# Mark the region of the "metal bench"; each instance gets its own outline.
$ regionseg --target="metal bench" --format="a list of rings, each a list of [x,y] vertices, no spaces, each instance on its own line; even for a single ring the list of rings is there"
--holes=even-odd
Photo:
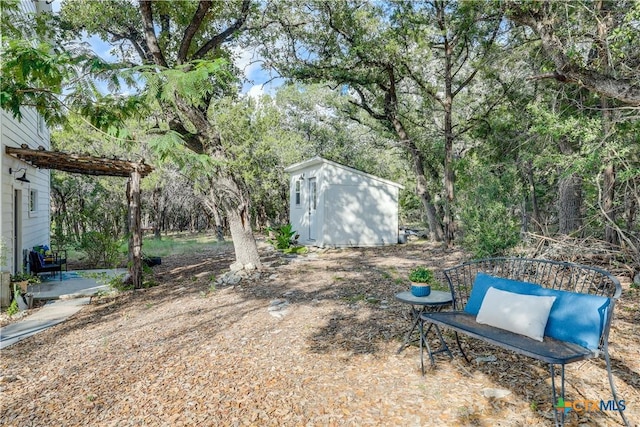
[[[604,358],[614,402],[619,402],[614,384],[608,347],[608,338],[615,302],[620,297],[622,289],[619,280],[609,273],[601,269],[571,263],[537,259],[513,258],[492,258],[468,262],[443,271],[452,293],[454,311],[422,313],[421,320],[429,327],[423,328],[425,334],[420,341],[421,360],[424,344],[429,345],[426,336],[429,330],[435,330],[443,349],[437,352],[446,352],[453,357],[438,327],[445,327],[453,330],[458,348],[468,363],[469,359],[462,347],[458,334],[461,333],[511,351],[548,363],[551,377],[553,405],[555,409],[558,402],[564,402],[565,392],[565,365],[571,363],[600,356]],[[472,292],[477,282],[476,277],[495,283],[498,288],[508,291],[505,287],[516,287],[521,283],[541,295],[553,294],[571,298],[572,307],[586,295],[594,295],[602,298],[585,297],[591,300],[605,301],[600,328],[595,328],[595,339],[591,338],[592,345],[588,346],[570,335],[565,340],[548,336],[549,322],[542,342],[498,327],[478,323],[472,309],[467,308],[470,297],[477,302],[477,295],[472,297]],[[562,323],[569,332],[573,320],[577,323],[582,314],[574,312],[574,308],[568,306]],[[565,410],[554,409],[555,425],[565,425]],[[560,395],[557,394],[554,365],[561,365]],[[625,425],[630,426],[621,406],[617,405],[617,409]],[[427,346],[433,364],[432,350]],[[555,299],[554,306],[559,303]]]

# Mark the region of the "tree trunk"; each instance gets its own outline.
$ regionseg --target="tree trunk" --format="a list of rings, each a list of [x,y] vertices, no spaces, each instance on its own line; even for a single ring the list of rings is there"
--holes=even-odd
[[[535,182],[533,174],[533,167],[532,162],[530,159],[526,164],[526,173],[529,191],[529,198],[531,203],[532,215],[533,222],[535,227],[539,232],[543,233],[543,230],[536,192]]]
[[[616,229],[611,225],[615,223],[616,217],[616,211],[614,207],[615,190],[616,182],[615,167],[610,157],[606,161],[605,167],[603,173],[603,190],[601,203],[604,211],[605,235],[605,240],[612,245],[619,245],[619,237]],[[598,38],[595,44],[597,56],[600,64],[604,69],[605,73],[610,74],[612,70],[609,63],[609,53],[607,47],[607,40],[609,32],[609,26],[612,25],[611,12],[607,3],[599,0],[596,4],[596,9],[600,18],[598,21]],[[607,96],[601,95],[600,98],[601,102],[602,120],[603,139],[607,139],[611,132],[612,120],[609,102]]]
[[[638,197],[638,194],[632,191],[626,191],[625,194],[625,220],[626,230],[633,230],[636,222],[637,208],[640,203],[640,197]]]
[[[572,233],[580,229],[582,225],[581,211],[582,201],[582,179],[575,174],[560,178],[558,187],[559,193],[557,211],[558,211],[559,233],[567,235]]]
[[[261,268],[261,263],[256,242],[251,228],[250,205],[250,199],[248,195],[232,177],[226,176],[219,176],[212,179],[212,188],[217,188],[223,193],[221,203],[228,221],[236,258],[236,263],[247,269],[256,268]]]
[[[214,217],[216,238],[218,242],[224,242],[224,227],[221,215],[220,214],[218,202],[212,183],[208,194],[202,197],[202,201],[203,205],[207,208],[213,218]]]
[[[160,206],[161,192],[161,188],[156,187],[152,193],[153,207],[153,212],[154,216],[153,221],[153,225],[154,239],[161,240],[161,210]]]
[[[134,289],[138,289],[142,287],[142,245],[141,232],[140,189],[140,183],[141,177],[139,172],[136,170],[131,173],[130,180],[127,185],[129,205],[129,217],[130,227],[129,250],[130,274]]]
[[[615,222],[616,214],[614,207],[615,187],[616,176],[615,175],[615,169],[611,161],[605,166],[603,181],[604,187],[602,197],[603,209],[606,216],[605,219],[605,240],[612,245],[619,245],[619,237],[617,231],[611,224]]]
[[[391,121],[400,140],[411,157],[413,169],[416,177],[416,193],[422,203],[426,213],[429,230],[429,239],[435,241],[442,241],[444,238],[444,234],[434,206],[432,202],[432,197],[428,189],[427,180],[424,169],[424,160],[422,154],[408,134],[402,123],[398,118],[394,116]]]
[[[453,101],[454,97],[453,86],[453,43],[449,38],[448,31],[448,24],[446,20],[446,7],[444,2],[438,2],[436,6],[438,23],[440,29],[443,37],[444,59],[444,81],[445,85],[444,98],[441,103],[444,111],[444,138],[445,142],[444,165],[444,188],[445,196],[443,225],[444,227],[444,239],[447,246],[451,245],[454,239],[456,227],[452,210],[454,201],[455,174],[453,168],[453,143],[455,138],[453,132]]]

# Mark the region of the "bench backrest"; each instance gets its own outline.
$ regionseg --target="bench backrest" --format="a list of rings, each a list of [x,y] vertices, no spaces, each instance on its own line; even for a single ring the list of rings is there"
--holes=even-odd
[[[546,288],[563,291],[600,296],[610,299],[601,327],[600,336],[600,346],[606,343],[612,318],[614,303],[621,295],[622,290],[619,280],[607,271],[597,268],[572,263],[538,259],[516,258],[491,258],[472,261],[447,269],[443,271],[452,292],[455,310],[464,310],[472,290],[477,274],[482,272],[492,276],[536,284]]]

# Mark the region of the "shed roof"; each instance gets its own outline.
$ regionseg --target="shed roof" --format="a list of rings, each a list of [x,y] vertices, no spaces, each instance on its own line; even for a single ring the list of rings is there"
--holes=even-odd
[[[404,186],[398,183],[379,177],[333,161],[317,156],[312,158],[289,166],[284,169],[285,172],[291,173],[319,165],[324,164],[328,164],[348,171],[352,173],[360,175],[373,180],[379,181],[403,190]]]
[[[137,162],[113,158],[98,157],[54,151],[48,151],[41,147],[38,149],[30,149],[25,143],[20,148],[5,146],[5,152],[9,155],[29,163],[35,167],[45,169],[52,169],[81,174],[125,177],[129,177],[133,171],[138,171],[142,177],[146,176],[153,171],[153,167],[144,163],[144,160]]]

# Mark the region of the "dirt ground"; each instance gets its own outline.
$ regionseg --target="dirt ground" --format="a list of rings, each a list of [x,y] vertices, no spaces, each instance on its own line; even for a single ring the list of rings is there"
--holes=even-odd
[[[158,287],[98,299],[64,323],[3,350],[0,357],[0,424],[7,426],[323,426],[545,426],[554,424],[548,370],[544,364],[466,338],[463,343],[472,347],[471,358],[491,361],[466,363],[457,353],[453,360],[438,354],[435,366],[421,376],[418,347],[412,346],[396,354],[410,321],[407,307],[394,299],[396,292],[410,289],[406,277],[411,268],[422,264],[439,271],[469,258],[459,250],[445,250],[436,244],[414,242],[386,248],[316,250],[304,256],[285,257],[262,245],[265,271],[235,286],[214,286],[215,278],[225,272],[232,260],[232,251],[213,251],[165,258],[153,271]],[[616,311],[610,339],[615,381],[632,425],[640,423],[640,291],[631,289],[629,278],[621,277],[625,291]],[[594,360],[567,365],[567,401],[611,399],[604,361]],[[571,426],[623,425],[617,412],[568,413]],[[504,397],[491,397],[497,393],[509,393]]]

